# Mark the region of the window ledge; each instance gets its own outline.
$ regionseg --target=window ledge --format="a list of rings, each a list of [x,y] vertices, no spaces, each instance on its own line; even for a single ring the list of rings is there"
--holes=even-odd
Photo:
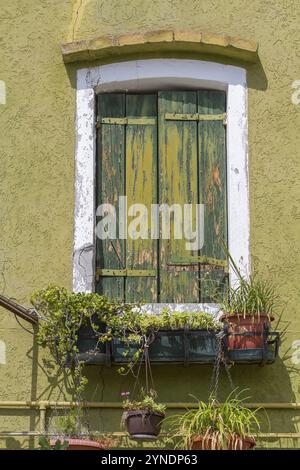
[[[107,58],[113,55],[120,57],[133,53],[174,52],[179,52],[198,53],[218,56],[241,60],[246,62],[255,63],[258,58],[258,42],[225,35],[203,32],[194,32],[166,30],[164,31],[155,31],[142,34],[129,34],[120,36],[102,37],[93,38],[88,40],[79,40],[62,45],[62,53],[64,62],[69,63],[79,61],[88,61]]]

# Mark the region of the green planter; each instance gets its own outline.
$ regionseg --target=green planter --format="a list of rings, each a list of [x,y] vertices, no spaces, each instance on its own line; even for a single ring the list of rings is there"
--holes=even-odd
[[[215,332],[204,330],[185,330],[162,330],[156,333],[154,341],[149,345],[149,356],[152,363],[173,363],[186,364],[190,363],[207,364],[214,363],[217,351],[217,345]],[[136,343],[130,343],[129,355],[125,356],[128,346],[117,338],[112,341],[112,362],[118,364],[128,362],[132,357],[134,353],[138,351],[139,347]]]
[[[106,343],[102,343],[98,341],[98,337],[93,330],[92,326],[85,326],[80,328],[78,335],[79,360],[83,362],[88,365],[91,364],[107,364],[110,362],[109,357],[109,353],[108,348]],[[104,332],[105,330],[105,325],[100,325],[100,330]]]

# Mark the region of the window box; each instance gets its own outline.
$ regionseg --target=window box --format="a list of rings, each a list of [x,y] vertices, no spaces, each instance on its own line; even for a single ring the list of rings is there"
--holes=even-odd
[[[217,351],[217,344],[215,332],[206,330],[185,330],[162,330],[157,333],[154,340],[149,347],[149,356],[152,363],[171,363],[186,364],[190,363],[207,364],[214,363]],[[127,362],[131,358],[123,355],[127,349],[126,345],[116,338],[112,343],[112,362],[117,364]],[[139,347],[135,342],[130,345],[130,351],[129,355],[132,357]]]
[[[265,331],[263,335],[263,347],[259,348],[243,349],[228,349],[228,335],[224,342],[224,351],[225,357],[228,361],[233,362],[237,364],[258,364],[262,365],[269,364],[273,364],[277,358],[279,349],[280,341],[280,336],[278,332],[271,332]],[[244,333],[238,333],[239,336],[243,335],[246,336],[253,336],[258,334],[251,332]]]

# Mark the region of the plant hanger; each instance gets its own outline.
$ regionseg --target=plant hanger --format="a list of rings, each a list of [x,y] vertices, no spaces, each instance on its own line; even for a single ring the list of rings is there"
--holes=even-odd
[[[156,335],[152,334],[143,336],[143,351],[141,355],[136,376],[136,377],[132,391],[132,396],[135,396],[137,384],[141,383],[139,379],[143,362],[144,362],[145,366],[145,394],[149,394],[150,390],[154,390],[155,389],[152,371],[151,367],[151,363],[149,355],[149,347],[154,340]]]
[[[217,400],[218,396],[219,386],[219,381],[222,364],[223,365],[232,391],[235,396],[236,394],[236,389],[234,386],[232,378],[230,373],[230,369],[227,361],[224,355],[223,344],[223,340],[226,335],[223,330],[216,334],[217,346],[217,350],[216,359],[213,368],[212,376],[211,380],[210,395]]]

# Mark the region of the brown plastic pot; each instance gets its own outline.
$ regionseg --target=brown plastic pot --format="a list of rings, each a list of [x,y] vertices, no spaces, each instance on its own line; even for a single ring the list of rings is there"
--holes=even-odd
[[[95,441],[90,440],[78,439],[66,439],[60,438],[61,442],[68,442],[69,446],[66,450],[91,450],[95,451],[104,450],[104,448],[102,444]],[[54,447],[58,439],[53,439],[50,441],[50,445]]]
[[[131,410],[124,413],[124,420],[129,434],[132,438],[137,439],[155,439],[159,435],[161,428],[161,423],[164,417],[164,414],[157,413],[144,410]]]
[[[220,318],[222,322],[228,325],[228,350],[237,349],[256,349],[264,347],[264,333],[265,327],[270,328],[271,322],[274,318],[272,316],[265,314],[261,314],[257,316],[238,314],[231,315],[224,315]],[[239,335],[236,333],[248,333],[246,332],[256,333],[252,335]],[[230,334],[235,332],[235,335]]]
[[[212,440],[213,439],[209,438],[204,440],[203,436],[198,436],[193,439],[193,442],[191,448],[193,450],[249,450],[255,446],[256,442],[254,438],[250,437],[246,437],[241,439],[237,443],[232,439],[228,441],[228,445],[225,449],[221,447],[213,447]]]

